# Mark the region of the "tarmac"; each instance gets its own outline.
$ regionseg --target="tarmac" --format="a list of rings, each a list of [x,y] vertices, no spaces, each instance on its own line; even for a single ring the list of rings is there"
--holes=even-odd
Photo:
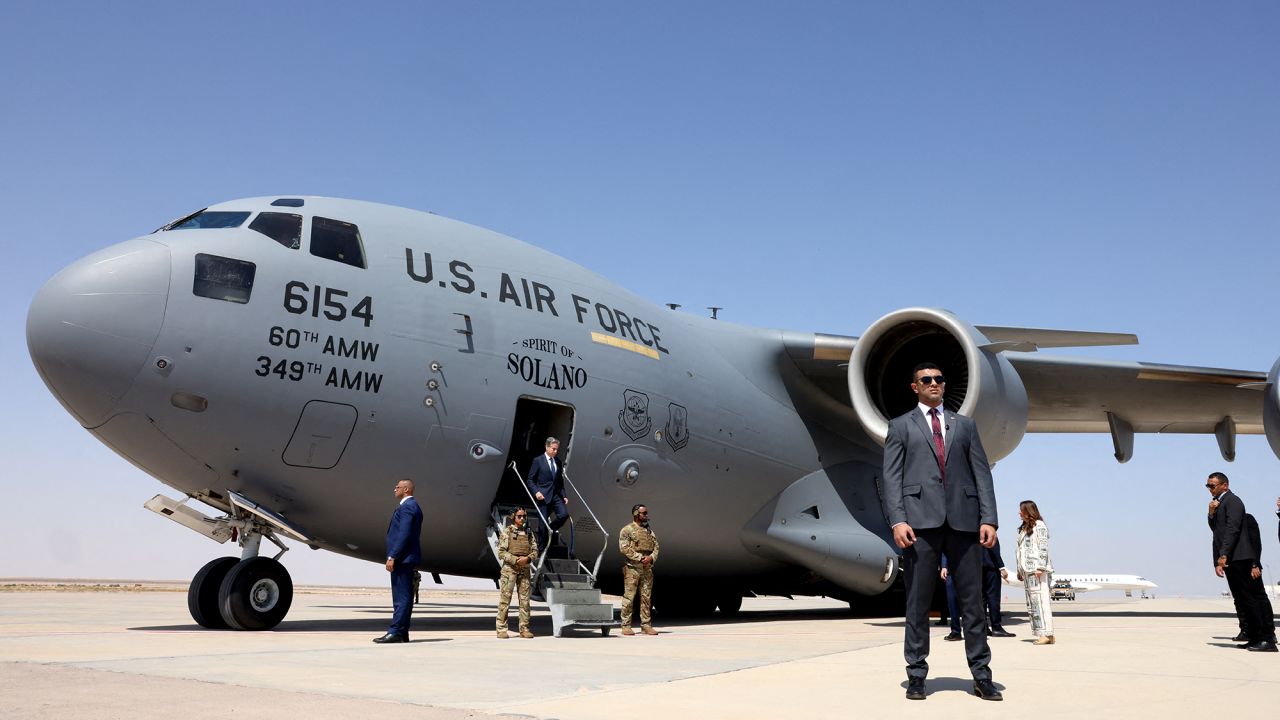
[[[1254,653],[1235,648],[1236,619],[1229,598],[1131,598],[1110,592],[1054,604],[1057,645],[1033,647],[1019,588],[1005,589],[1005,625],[1017,638],[991,638],[994,679],[1005,695],[1003,703],[985,702],[973,696],[962,643],[941,641],[948,629],[935,626],[926,701],[905,701],[901,618],[855,618],[844,604],[825,599],[748,598],[736,619],[657,623],[658,637],[587,634],[553,638],[545,606],[534,604],[534,639],[495,639],[493,619],[496,592],[423,589],[409,645],[374,645],[390,618],[388,589],[298,588],[288,619],[271,632],[203,631],[189,619],[183,584],[67,585],[61,588],[0,580],[0,718],[222,718],[260,713],[320,720],[375,713],[381,720],[483,718],[501,716],[563,719],[696,717],[700,719],[896,717],[904,712],[952,718],[1203,717],[1225,712],[1237,717],[1271,716],[1280,693],[1280,654]]]

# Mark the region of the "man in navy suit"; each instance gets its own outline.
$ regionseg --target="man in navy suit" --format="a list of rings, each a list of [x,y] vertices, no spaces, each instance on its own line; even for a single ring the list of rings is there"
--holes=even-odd
[[[527,482],[542,513],[549,524],[550,531],[557,531],[569,518],[567,507],[568,500],[563,489],[563,464],[557,460],[560,443],[555,437],[548,437],[545,442],[545,453],[533,460],[527,475]],[[543,534],[543,545],[547,548],[550,544],[550,532],[544,529]]]
[[[374,639],[375,643],[404,643],[409,641],[409,630],[413,598],[413,580],[417,564],[421,561],[420,535],[424,515],[413,496],[414,482],[409,479],[402,479],[396,484],[394,492],[399,504],[391,519],[386,536],[387,559],[386,566],[391,575],[393,603],[393,615],[391,625],[385,635]]]
[[[923,362],[913,371],[911,387],[918,401],[915,408],[890,421],[884,446],[882,506],[896,545],[903,550],[903,570],[906,592],[904,655],[908,680],[907,699],[924,700],[929,646],[928,610],[933,591],[940,574],[940,555],[945,552],[957,592],[967,659],[974,682],[973,692],[984,700],[1003,700],[992,680],[983,601],[981,548],[991,548],[996,541],[997,516],[993,479],[974,421],[942,407],[945,379],[937,365]]]

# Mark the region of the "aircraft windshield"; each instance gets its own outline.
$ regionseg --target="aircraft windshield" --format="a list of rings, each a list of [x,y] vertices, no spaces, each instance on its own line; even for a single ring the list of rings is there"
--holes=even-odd
[[[238,227],[244,223],[251,213],[247,211],[211,211],[203,210],[173,222],[161,228],[163,231],[189,229],[218,229]]]
[[[285,247],[293,249],[299,249],[302,227],[302,216],[297,214],[270,212],[261,212],[250,225],[250,229],[266,235]]]

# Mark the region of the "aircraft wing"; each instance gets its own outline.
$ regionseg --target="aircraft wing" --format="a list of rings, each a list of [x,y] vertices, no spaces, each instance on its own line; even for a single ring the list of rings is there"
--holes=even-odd
[[[1027,432],[1110,432],[1117,419],[1129,425],[1134,432],[1191,433],[1214,433],[1227,417],[1231,419],[1235,433],[1263,434],[1263,390],[1267,381],[1267,373],[1135,362],[1119,362],[1008,352],[1007,357],[1026,388],[1029,406]]]

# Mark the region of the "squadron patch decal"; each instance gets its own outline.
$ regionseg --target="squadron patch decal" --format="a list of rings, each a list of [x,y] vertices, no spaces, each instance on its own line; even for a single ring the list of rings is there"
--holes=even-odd
[[[634,441],[648,434],[652,424],[652,420],[648,413],[649,399],[645,393],[628,389],[624,391],[624,407],[619,414],[619,424],[622,430]]]
[[[672,401],[669,405],[669,416],[665,428],[665,439],[674,451],[679,451],[687,445],[689,440],[689,431],[687,421],[687,408]]]

